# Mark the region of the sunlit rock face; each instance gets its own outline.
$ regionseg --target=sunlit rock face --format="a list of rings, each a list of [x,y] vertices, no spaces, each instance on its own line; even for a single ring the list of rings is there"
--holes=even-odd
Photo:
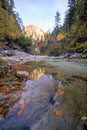
[[[40,41],[41,40],[45,41],[45,34],[46,34],[43,30],[38,27],[34,25],[29,25],[25,27],[23,31],[23,34],[24,32],[25,36],[30,37],[35,40]]]
[[[29,77],[30,80],[36,80],[44,76],[45,74],[45,70],[41,68],[37,69],[36,69],[32,71]]]

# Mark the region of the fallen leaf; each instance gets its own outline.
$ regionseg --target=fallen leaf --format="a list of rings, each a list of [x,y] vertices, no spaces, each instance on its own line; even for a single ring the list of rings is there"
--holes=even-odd
[[[56,94],[61,95],[65,94],[64,93],[64,91],[59,91],[61,92],[56,92]]]
[[[10,91],[9,89],[2,89],[1,88],[0,93],[8,94]]]
[[[58,110],[54,112],[54,115],[57,116],[62,116],[62,110]]]
[[[79,83],[75,85],[76,87],[80,88],[81,87],[80,83]]]
[[[18,116],[21,116],[23,114],[24,110],[25,109],[20,109],[18,112]]]

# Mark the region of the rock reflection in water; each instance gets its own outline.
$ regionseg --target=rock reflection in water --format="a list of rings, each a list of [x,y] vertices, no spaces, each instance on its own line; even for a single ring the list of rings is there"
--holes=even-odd
[[[0,121],[0,130],[4,130],[2,129],[9,130],[23,130],[25,128],[32,128],[42,117],[43,119],[43,116],[47,115],[48,112],[51,104],[50,105],[49,101],[52,96],[54,96],[54,92],[52,88],[53,82],[53,77],[50,75],[46,75],[41,78],[37,80],[33,81],[30,80],[26,81],[25,85],[26,87],[26,91],[23,91],[21,95],[21,99],[12,107],[9,108],[9,110],[8,114],[5,119],[1,120]],[[44,93],[47,93],[45,96]],[[41,72],[40,70],[39,72]]]
[[[40,68],[33,70],[30,75],[29,78],[31,80],[36,80],[40,78],[45,75],[45,69],[43,68]]]

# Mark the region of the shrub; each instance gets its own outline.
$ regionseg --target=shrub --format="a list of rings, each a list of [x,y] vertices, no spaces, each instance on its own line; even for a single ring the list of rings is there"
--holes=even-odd
[[[26,37],[23,35],[21,35],[15,39],[15,42],[20,46],[27,52],[31,52],[32,48],[31,50],[32,46],[32,42],[31,38]]]

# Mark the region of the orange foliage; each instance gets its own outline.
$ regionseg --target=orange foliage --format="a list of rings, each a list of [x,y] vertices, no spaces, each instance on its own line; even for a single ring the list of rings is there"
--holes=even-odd
[[[59,91],[61,92],[56,92],[56,94],[61,95],[65,94],[64,93],[64,91]]]
[[[5,89],[0,89],[0,93],[8,94],[10,91],[11,90]]]
[[[57,41],[62,41],[64,38],[65,40],[66,34],[61,34],[63,33],[57,35]]]
[[[62,116],[62,110],[58,110],[54,112],[54,115],[57,116]]]
[[[76,87],[80,88],[81,86],[79,83],[75,85]]]

